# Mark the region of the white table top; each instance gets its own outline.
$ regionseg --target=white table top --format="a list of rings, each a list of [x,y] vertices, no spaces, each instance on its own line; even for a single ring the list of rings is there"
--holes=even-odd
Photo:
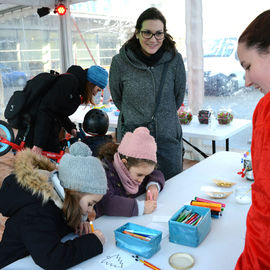
[[[212,125],[200,124],[197,116],[193,116],[193,120],[191,121],[189,125],[182,125],[183,137],[193,137],[202,139],[213,140],[223,140],[229,138],[234,135],[251,126],[251,120],[243,119],[235,119],[228,125],[218,125],[217,119],[214,128]],[[91,108],[88,106],[81,105],[74,114],[70,116],[71,120],[77,123],[82,123],[85,115]],[[109,126],[113,128],[117,128],[118,116],[115,116],[114,111],[108,112],[107,113],[109,117]]]
[[[76,123],[82,123],[85,115],[88,111],[92,109],[90,106],[86,105],[80,105],[76,111],[75,113],[68,117],[72,120],[70,121],[72,121]],[[110,111],[112,112],[107,112],[107,113],[109,117],[109,126],[113,128],[117,128],[117,126],[118,116],[115,116],[114,111]]]
[[[113,255],[124,251],[115,246],[115,240],[113,231],[124,224],[130,222],[150,227],[154,224],[168,231],[168,222],[163,222],[155,223],[153,219],[165,217],[169,218],[185,204],[187,204],[196,196],[210,199],[201,190],[201,186],[210,185],[214,186],[213,179],[236,182],[235,186],[244,185],[250,186],[252,182],[243,179],[236,173],[242,169],[241,159],[243,154],[231,152],[218,152],[188,169],[166,182],[164,189],[160,194],[158,201],[158,209],[152,214],[129,218],[104,216],[94,221],[94,226],[104,232],[106,240],[103,254],[97,256],[82,263],[70,269],[77,270],[86,270],[119,269],[117,268],[104,268],[101,261]],[[200,245],[196,248],[175,244],[168,241],[168,234],[161,242],[161,250],[147,261],[163,270],[167,270],[174,269],[168,264],[168,259],[174,252],[186,252],[192,255],[195,259],[195,264],[192,269],[197,270],[229,270],[234,269],[236,262],[244,247],[245,227],[246,216],[250,205],[236,204],[233,193],[228,198],[219,200],[226,204],[223,216],[218,219],[212,219],[212,223],[210,232]],[[31,258],[27,257],[10,265],[3,269],[18,270],[41,269],[34,265]],[[140,262],[134,262],[133,264],[125,268],[127,270],[144,270],[149,269]]]
[[[193,116],[193,118],[189,125],[182,125],[183,136],[190,137],[196,137],[201,139],[216,140],[223,140],[229,138],[243,130],[251,126],[251,120],[243,119],[233,119],[233,120],[230,124],[226,125],[222,125],[218,124],[217,120],[216,120],[214,125],[208,124],[200,124],[197,116]]]

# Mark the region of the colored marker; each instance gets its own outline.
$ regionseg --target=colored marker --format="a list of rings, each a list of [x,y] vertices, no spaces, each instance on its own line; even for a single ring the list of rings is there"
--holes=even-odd
[[[92,232],[94,232],[94,228],[93,223],[94,222],[90,221],[90,225]]]
[[[154,270],[161,270],[161,269],[148,262],[144,260],[140,260],[142,259],[138,260],[141,262],[146,266]]]
[[[136,234],[128,232],[124,230],[123,233],[139,239],[146,241],[150,241],[151,239],[151,238]]]
[[[148,190],[148,192],[151,202],[153,199],[152,194],[150,190]]]
[[[225,207],[226,205],[226,204],[219,202],[214,201],[201,198],[197,197],[195,197],[195,200],[201,202],[205,202],[212,203],[221,204],[222,207]]]
[[[192,212],[190,213],[182,220],[180,222],[184,223],[192,216]]]
[[[192,213],[188,218],[183,221],[183,223],[187,223],[192,219],[193,219],[194,216],[198,214],[194,213]]]
[[[155,236],[157,234],[152,234],[150,233],[137,231],[135,230],[125,229],[125,231],[136,234],[147,237],[151,237],[150,238]]]
[[[202,216],[197,220],[196,221],[194,224],[191,225],[197,226],[195,225],[199,225],[198,224],[202,219],[203,217]]]
[[[178,222],[182,222],[191,212],[191,210],[184,210],[179,216],[176,221]]]
[[[199,206],[204,207],[212,209],[210,210],[219,211],[220,213],[221,209],[221,204],[209,203],[205,202],[191,201],[191,203],[190,204],[195,206]]]
[[[191,224],[196,220],[197,220],[198,217],[199,219],[199,214],[195,213],[195,215],[185,223],[190,224]]]
[[[190,225],[194,226],[198,220],[199,220],[201,216],[199,215],[190,223]]]

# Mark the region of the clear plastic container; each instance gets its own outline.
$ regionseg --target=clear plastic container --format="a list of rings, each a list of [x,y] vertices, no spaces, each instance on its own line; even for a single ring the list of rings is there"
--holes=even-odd
[[[251,187],[248,185],[243,185],[235,188],[235,199],[237,203],[242,204],[246,204],[251,203]]]
[[[232,112],[231,109],[220,109],[217,115],[217,119],[219,124],[222,125],[226,125],[231,123],[234,117]]]

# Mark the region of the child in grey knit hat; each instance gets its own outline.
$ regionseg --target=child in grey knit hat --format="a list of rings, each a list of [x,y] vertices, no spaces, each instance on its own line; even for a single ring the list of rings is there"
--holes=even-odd
[[[70,152],[65,154],[60,161],[58,168],[47,158],[28,149],[21,151],[16,154],[14,165],[14,172],[5,178],[0,189],[0,213],[8,218],[0,245],[0,269],[11,263],[28,255],[32,256],[34,262],[44,269],[67,269],[90,258],[102,253],[105,240],[103,233],[97,229],[91,228],[90,223],[82,220],[82,216],[86,216],[93,211],[93,207],[103,196],[107,190],[107,178],[100,160],[90,155],[91,151],[87,145],[81,142],[77,142],[72,145]],[[72,232],[78,232],[79,237],[65,242],[61,241],[63,237]]]
[[[92,156],[92,151],[85,143],[77,142],[72,145],[69,150],[69,154],[65,154],[60,161],[58,168],[58,177],[61,185],[64,189],[64,213],[71,215],[66,219],[70,221],[74,219],[74,214],[80,212],[75,209],[71,211],[69,206],[74,204],[71,203],[74,199],[74,194],[79,193],[84,194],[79,202],[81,210],[81,221],[77,232],[81,235],[84,233],[90,233],[91,229],[88,222],[85,222],[88,216],[93,210],[94,205],[100,200],[107,191],[107,180],[106,175],[100,160]],[[55,187],[56,181],[53,181]],[[66,207],[69,209],[65,211]]]

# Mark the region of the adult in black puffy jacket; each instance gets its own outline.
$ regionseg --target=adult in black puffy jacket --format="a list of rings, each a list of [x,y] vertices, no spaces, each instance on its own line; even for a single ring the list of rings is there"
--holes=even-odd
[[[35,152],[41,154],[42,151],[59,152],[60,150],[59,136],[60,128],[62,127],[69,133],[76,136],[76,126],[69,118],[77,109],[81,103],[87,104],[90,103],[94,104],[93,97],[102,89],[106,87],[108,80],[108,73],[104,68],[95,65],[90,67],[89,69],[84,69],[80,66],[72,65],[65,74],[61,74],[56,80],[48,92],[42,99],[37,112],[34,122],[26,139],[26,146],[31,148]],[[26,130],[19,130],[16,140],[18,144]]]

